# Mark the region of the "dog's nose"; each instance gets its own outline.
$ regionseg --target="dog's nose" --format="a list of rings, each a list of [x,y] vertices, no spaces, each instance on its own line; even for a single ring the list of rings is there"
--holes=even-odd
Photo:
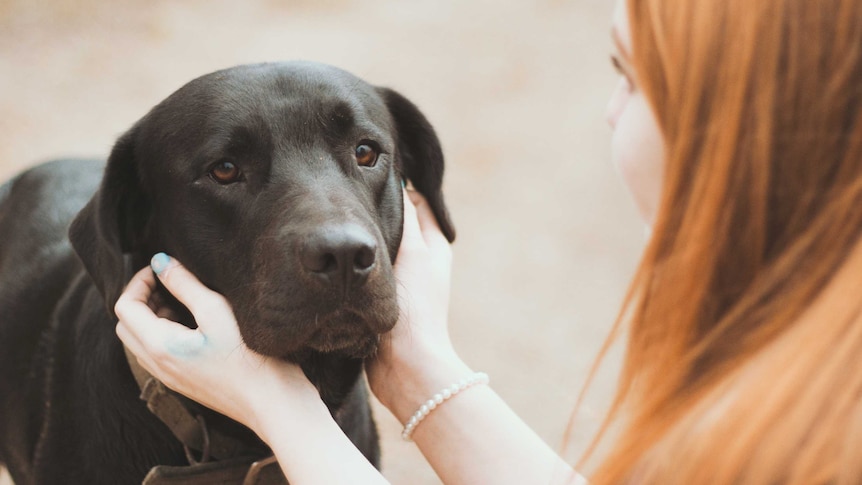
[[[377,244],[372,235],[358,225],[353,224],[323,226],[307,236],[300,252],[300,261],[306,271],[327,284],[338,287],[345,291],[358,287],[364,284],[376,261]]]

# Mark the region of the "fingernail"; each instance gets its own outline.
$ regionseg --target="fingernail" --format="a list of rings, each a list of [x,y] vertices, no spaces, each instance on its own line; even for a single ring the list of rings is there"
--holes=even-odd
[[[157,275],[161,275],[167,268],[171,262],[171,258],[163,252],[161,252],[156,254],[152,257],[150,265],[152,269]]]
[[[407,179],[402,178],[401,181],[402,188],[406,188],[407,185],[406,180]]]

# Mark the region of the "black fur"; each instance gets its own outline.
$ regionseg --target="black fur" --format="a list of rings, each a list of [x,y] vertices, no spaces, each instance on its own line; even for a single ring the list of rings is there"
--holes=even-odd
[[[440,192],[443,156],[432,127],[412,103],[390,89],[374,87],[341,70],[309,62],[241,66],[197,78],[163,101],[118,140],[105,166],[94,161],[64,160],[35,167],[0,187],[0,462],[6,463],[16,484],[137,484],[153,465],[185,465],[185,453],[164,425],[147,411],[114,333],[113,305],[133,271],[146,265],[151,255],[162,250],[178,258],[207,285],[225,295],[233,306],[245,342],[260,353],[300,363],[347,434],[375,465],[380,453],[361,374],[361,359],[374,351],[379,335],[394,326],[398,311],[391,267],[400,241],[403,218],[401,179],[408,178],[427,198],[447,238],[455,235]],[[322,237],[350,243],[357,232],[376,256],[359,283],[347,285],[333,273],[323,275],[304,266],[298,255]],[[250,431],[208,410],[200,409],[211,425],[267,451]],[[222,186],[208,172],[219,162],[233,162],[244,174],[238,182]],[[356,145],[370,142],[382,150],[375,167],[359,167],[353,157]],[[160,296],[192,326],[189,316],[161,288]]]

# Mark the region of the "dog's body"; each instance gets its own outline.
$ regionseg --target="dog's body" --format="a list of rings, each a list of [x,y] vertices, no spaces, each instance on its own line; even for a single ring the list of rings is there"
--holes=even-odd
[[[138,484],[152,466],[188,464],[183,447],[164,425],[147,410],[113,329],[116,321],[110,309],[133,271],[146,265],[150,255],[162,250],[178,258],[207,285],[224,294],[233,306],[245,343],[260,353],[299,362],[346,433],[374,464],[380,459],[377,438],[361,376],[361,359],[375,350],[378,336],[392,327],[398,314],[391,268],[402,233],[401,179],[409,178],[426,196],[448,238],[454,237],[440,192],[443,159],[433,129],[411,103],[391,90],[375,88],[342,71],[317,64],[297,63],[235,67],[194,80],[156,107],[117,142],[106,167],[96,161],[66,160],[35,167],[0,188],[0,463],[6,463],[16,484]],[[248,429],[191,402],[188,406],[213,428],[265,453],[267,448]],[[158,297],[192,327],[191,317],[161,288]]]

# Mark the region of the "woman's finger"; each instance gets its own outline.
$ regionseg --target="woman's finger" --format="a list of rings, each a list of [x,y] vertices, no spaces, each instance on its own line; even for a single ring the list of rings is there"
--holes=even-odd
[[[134,275],[115,304],[114,309],[116,315],[121,321],[138,320],[138,319],[147,320],[151,317],[155,317],[152,310],[149,305],[149,301],[156,286],[156,282],[151,270],[148,268],[144,268]]]
[[[126,321],[120,320],[115,329],[117,335],[123,344],[135,357],[138,362],[149,372],[153,372],[153,362],[149,357],[148,351],[144,344],[138,337],[137,333],[132,330]]]
[[[154,316],[148,302],[156,285],[155,278],[150,268],[144,268],[134,275],[115,304],[114,310],[119,320],[115,329],[118,336],[125,346],[136,356],[146,355],[146,349],[140,337],[146,334],[146,329]],[[138,357],[139,363],[142,358]]]
[[[407,244],[422,244],[424,241],[418,219],[416,208],[409,194],[414,191],[403,189],[404,205],[404,228],[402,238],[402,245]]]
[[[424,240],[428,245],[449,244],[442,232],[430,206],[424,196],[419,192],[412,190],[407,190],[406,193],[408,199],[415,208],[415,215],[418,221],[418,225]],[[405,211],[405,219],[406,217],[406,209]]]
[[[156,287],[156,280],[150,268],[145,267],[136,273],[129,282],[121,295],[120,300],[126,300],[130,299],[147,304]]]
[[[139,356],[145,353],[162,353],[166,351],[176,354],[187,354],[191,348],[198,344],[202,334],[172,321],[158,317],[147,303],[155,287],[155,280],[149,268],[144,268],[132,278],[115,305],[114,309],[118,318],[117,333],[133,353]]]
[[[165,309],[154,307],[154,291],[156,287],[156,280],[150,268],[144,268],[134,275],[118,299],[114,307],[115,313],[120,321],[149,323],[167,313]],[[145,330],[142,328],[135,328],[134,330]]]
[[[152,269],[170,293],[174,295],[183,305],[187,307],[196,318],[198,326],[205,325],[207,318],[197,318],[213,310],[221,312],[229,310],[229,306],[221,295],[211,290],[204,285],[178,261],[164,253],[157,253],[151,260]]]
[[[131,302],[117,304],[119,320],[116,330],[117,334],[123,342],[139,359],[147,356],[157,358],[167,355],[174,357],[185,358],[193,356],[201,350],[206,343],[206,337],[198,330],[188,328],[173,321],[157,317],[148,307],[144,309],[132,306],[137,304]]]

